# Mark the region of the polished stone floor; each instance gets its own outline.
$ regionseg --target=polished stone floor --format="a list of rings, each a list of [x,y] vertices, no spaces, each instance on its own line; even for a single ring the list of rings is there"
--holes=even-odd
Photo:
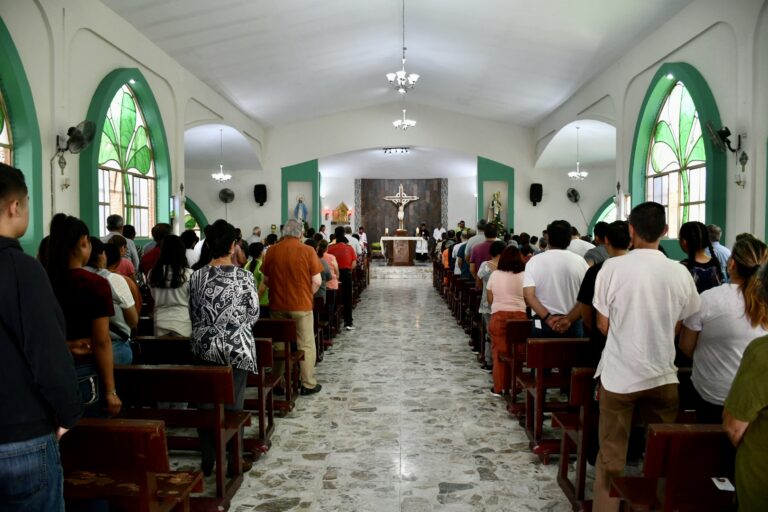
[[[324,389],[317,395],[299,398],[296,409],[285,418],[278,418],[272,449],[255,463],[232,503],[230,511],[383,511],[423,512],[436,511],[570,511],[570,506],[555,482],[556,464],[544,466],[529,452],[524,432],[506,413],[503,400],[489,395],[490,376],[480,370],[467,344],[467,337],[457,326],[429,280],[373,279],[355,313],[356,331],[343,334],[317,367],[317,376]]]

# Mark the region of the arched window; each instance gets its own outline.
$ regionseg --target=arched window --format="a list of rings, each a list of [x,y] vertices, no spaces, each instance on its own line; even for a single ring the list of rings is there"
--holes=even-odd
[[[195,202],[187,196],[185,196],[184,203],[184,229],[186,230],[190,229],[195,231],[200,239],[202,237],[202,232],[208,224],[207,218]]]
[[[701,124],[692,97],[682,81],[677,81],[669,93],[658,115],[650,145],[646,175],[646,198],[664,205],[667,211],[670,237],[674,237],[683,223],[690,221],[706,221],[706,158]]]
[[[0,90],[0,162],[10,166],[13,165],[13,150],[12,137],[9,118],[1,90]]]
[[[110,104],[103,127],[99,149],[98,167],[99,229],[102,234],[106,233],[106,219],[111,214],[119,214],[123,216],[125,223],[134,225],[138,237],[147,237],[155,223],[155,169],[153,153],[145,118],[131,88],[126,84],[118,90]]]

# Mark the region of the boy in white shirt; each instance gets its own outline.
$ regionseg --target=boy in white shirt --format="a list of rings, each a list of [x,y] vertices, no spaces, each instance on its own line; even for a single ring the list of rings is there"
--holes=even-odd
[[[700,301],[693,279],[685,267],[667,258],[658,250],[659,240],[667,231],[664,206],[654,202],[646,202],[634,208],[630,215],[630,234],[634,249],[629,254],[608,259],[596,277],[594,304],[597,314],[597,327],[608,337],[595,375],[600,378],[599,402],[600,406],[599,438],[600,450],[597,460],[593,511],[619,511],[619,499],[609,497],[610,478],[621,474],[624,469],[633,414],[636,409],[644,423],[670,423],[675,421],[678,411],[678,384],[674,340],[676,325],[699,310]]]

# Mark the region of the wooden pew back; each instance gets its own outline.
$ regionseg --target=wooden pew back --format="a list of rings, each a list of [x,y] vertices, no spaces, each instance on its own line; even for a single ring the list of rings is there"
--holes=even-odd
[[[733,477],[734,471],[735,451],[721,425],[685,424],[655,424],[648,426],[646,449],[643,471],[643,476],[652,478],[685,479],[694,469],[697,473]]]
[[[526,365],[530,368],[544,369],[561,368],[569,369],[575,367],[588,366],[592,356],[589,352],[589,339],[585,338],[530,338],[527,345],[526,356]]]
[[[118,388],[122,401],[127,405],[152,405],[156,402],[182,402],[234,404],[234,388],[231,367],[225,366],[149,365],[134,365],[132,366],[116,366],[114,370],[117,390]]]
[[[185,337],[166,337],[144,336],[138,336],[133,339],[134,351],[134,364],[143,365],[173,364],[192,365],[196,362],[191,350],[190,338]]]

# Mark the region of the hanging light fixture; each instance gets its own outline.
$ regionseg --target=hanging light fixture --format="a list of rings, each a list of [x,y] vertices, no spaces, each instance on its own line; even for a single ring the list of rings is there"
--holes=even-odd
[[[225,182],[231,179],[232,177],[229,173],[224,173],[223,168],[223,129],[220,129],[220,159],[219,168],[218,172],[212,173],[211,177],[218,182]]]
[[[416,126],[416,120],[406,119],[406,110],[404,107],[402,110],[402,119],[398,119],[393,122],[393,126],[397,129],[401,129],[405,131],[410,127]]]
[[[402,65],[399,71],[385,74],[388,80],[400,94],[405,94],[408,90],[413,88],[420,77],[420,75],[412,73],[408,73],[405,69],[406,58],[405,31],[405,0],[402,1],[402,9],[403,13],[402,18]]]
[[[576,127],[576,166],[575,170],[569,171],[568,176],[571,180],[578,181],[582,181],[588,177],[588,172],[586,171],[580,170],[579,147],[579,133],[580,127]]]

